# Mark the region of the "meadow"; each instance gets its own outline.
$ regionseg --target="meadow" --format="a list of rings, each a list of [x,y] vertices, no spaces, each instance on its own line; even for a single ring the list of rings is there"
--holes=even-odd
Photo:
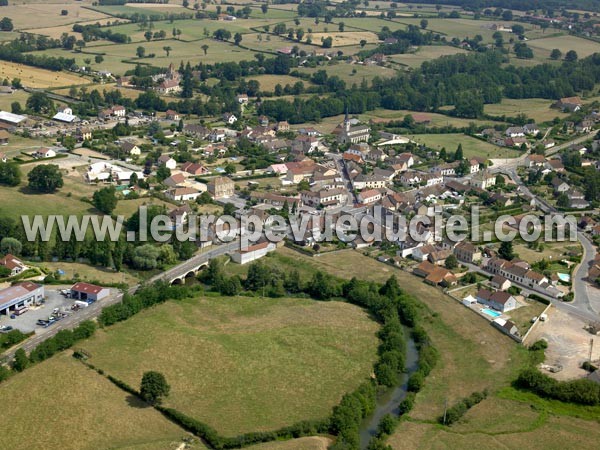
[[[424,144],[431,148],[439,151],[445,147],[447,151],[454,151],[460,143],[462,145],[463,151],[465,157],[506,158],[513,158],[518,156],[523,153],[520,150],[503,147],[499,147],[484,141],[462,134],[424,134],[414,135],[410,134],[406,135],[418,143]]]
[[[557,48],[563,53],[563,57],[570,50],[575,50],[580,58],[586,57],[596,52],[600,52],[600,43],[593,41],[573,36],[563,35],[565,36],[548,37],[532,40],[528,42],[528,46],[533,50],[535,59],[539,62],[545,62],[549,60],[550,54],[553,49]]]
[[[10,80],[17,78],[21,79],[22,86],[33,88],[50,88],[63,86],[80,85],[89,83],[89,80],[76,74],[64,72],[57,72],[10,62],[6,61],[2,61],[0,65],[0,79],[8,78]],[[58,56],[66,56],[64,50]]]
[[[396,63],[413,68],[419,68],[423,62],[429,61],[444,56],[467,53],[466,51],[456,47],[436,45],[437,46],[421,46],[416,52],[390,56],[390,60]]]
[[[170,302],[142,312],[126,322],[100,332],[81,346],[92,355],[90,362],[110,374],[136,387],[144,370],[158,370],[164,374],[171,386],[171,393],[164,403],[208,424],[224,435],[235,435],[246,432],[272,430],[306,419],[319,419],[327,416],[345,393],[351,391],[370,375],[376,356],[377,339],[375,335],[378,326],[360,309],[350,304],[337,302],[317,302],[299,299],[221,298],[209,297]]]
[[[551,108],[553,101],[546,99],[508,99],[504,98],[500,103],[494,104],[488,104],[484,106],[484,113],[495,116],[500,116],[504,115],[513,117],[521,113],[532,119],[537,123],[550,122],[556,117],[563,118],[568,115],[555,108]]]
[[[23,450],[34,448],[89,449],[107,448],[166,449],[180,444],[187,433],[135,398],[116,387],[105,378],[86,367],[66,353],[62,353],[0,384],[0,394],[5,405],[0,414],[5,430],[0,436],[0,448]],[[34,420],[35,427],[30,426]]]

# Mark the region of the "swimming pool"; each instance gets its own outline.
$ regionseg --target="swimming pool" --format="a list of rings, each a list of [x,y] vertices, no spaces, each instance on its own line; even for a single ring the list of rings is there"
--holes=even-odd
[[[502,313],[496,311],[488,308],[485,308],[481,310],[483,313],[493,318],[496,318],[502,315]]]
[[[558,272],[557,275],[560,280],[560,281],[568,283],[569,281],[570,283],[570,275],[571,274],[563,273]]]

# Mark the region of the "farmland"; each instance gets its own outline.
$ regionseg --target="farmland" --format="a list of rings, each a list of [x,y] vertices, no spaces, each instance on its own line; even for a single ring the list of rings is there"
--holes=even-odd
[[[556,37],[548,37],[540,39],[531,40],[528,44],[532,49],[537,59],[549,59],[551,51],[556,48],[560,50],[564,54],[570,50],[575,50],[580,58],[586,57],[600,50],[600,45],[596,42],[572,36],[560,36]]]
[[[333,302],[324,303],[297,299],[219,298],[212,297],[171,302],[143,312],[128,321],[101,332],[82,346],[92,355],[91,362],[108,373],[136,386],[145,370],[157,370],[163,372],[173,388],[164,405],[173,407],[214,427],[222,434],[233,435],[245,432],[272,430],[301,420],[325,418],[344,393],[350,391],[370,375],[375,356],[377,326],[361,309],[345,303]]]
[[[449,151],[454,151],[461,143],[465,157],[505,158],[513,158],[518,156],[522,153],[519,150],[496,146],[472,137],[460,134],[427,134],[423,135],[409,135],[410,138],[419,143],[422,143],[434,149],[439,150],[445,147]]]
[[[421,46],[416,52],[397,55],[395,55],[390,58],[393,62],[413,68],[417,68],[424,62],[444,56],[465,53],[467,52],[458,48],[447,46]]]
[[[87,79],[74,74],[62,72],[56,72],[4,61],[0,64],[0,79],[8,78],[10,79],[19,78],[24,86],[34,88],[44,88],[64,86],[79,85],[89,83]],[[63,51],[60,56],[66,56]]]
[[[503,99],[499,104],[489,104],[484,106],[484,113],[495,116],[515,116],[520,113],[524,114],[538,123],[549,122],[557,117],[562,118],[567,115],[556,108],[551,108],[552,101],[545,99]]]
[[[116,387],[103,377],[88,369],[67,354],[63,353],[26,371],[0,385],[0,392],[4,402],[11,405],[0,413],[6,431],[0,437],[0,447],[13,449],[50,448],[75,449],[121,448],[133,448],[164,449],[181,442],[186,433],[160,415],[157,411],[146,407],[139,401]],[[36,425],[34,431],[29,425],[34,416]],[[76,439],[73,432],[76,427]]]

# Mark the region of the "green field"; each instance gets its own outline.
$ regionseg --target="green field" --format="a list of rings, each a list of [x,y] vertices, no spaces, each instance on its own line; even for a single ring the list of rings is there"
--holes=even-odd
[[[416,52],[396,55],[391,55],[390,60],[396,63],[404,65],[413,68],[419,68],[423,62],[429,61],[443,56],[459,54],[460,53],[467,53],[466,51],[455,47],[445,46],[441,46],[424,46],[419,48]]]
[[[164,403],[212,426],[225,435],[276,429],[306,419],[325,418],[344,393],[352,390],[370,375],[376,355],[377,340],[375,334],[377,327],[362,310],[349,304],[336,302],[319,302],[297,299],[219,298],[214,297],[172,302],[144,311],[126,322],[114,326],[81,345],[92,355],[89,362],[134,386],[138,385],[143,371],[156,370],[163,372],[171,386],[171,393]]]
[[[538,123],[549,122],[558,117],[563,118],[568,115],[559,110],[551,107],[553,102],[547,99],[534,99],[503,99],[499,104],[488,104],[484,106],[484,113],[489,115],[514,117],[521,113],[525,114]]]
[[[187,433],[138,400],[116,387],[105,378],[87,368],[64,352],[0,384],[0,394],[5,406],[0,414],[5,430],[0,436],[0,448],[16,450],[39,449],[79,449],[121,448],[154,450],[176,448]]]
[[[407,135],[416,142],[424,144],[436,150],[440,150],[445,147],[447,151],[454,151],[461,143],[465,157],[507,158],[513,158],[523,154],[519,150],[499,147],[475,138],[461,134],[422,134],[418,135]]]
[[[563,53],[563,57],[569,50],[575,50],[580,58],[588,56],[596,52],[600,52],[600,43],[594,41],[572,36],[566,36],[550,37],[532,40],[527,43],[534,53],[535,59],[541,62],[545,62],[549,59],[551,51],[557,47]]]

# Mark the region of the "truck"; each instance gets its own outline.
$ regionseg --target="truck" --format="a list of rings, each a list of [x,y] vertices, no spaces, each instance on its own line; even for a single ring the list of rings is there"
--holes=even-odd
[[[14,315],[17,316],[19,316],[27,312],[28,310],[27,306],[22,308],[18,309],[14,311]]]
[[[76,305],[80,308],[85,308],[89,306],[88,302],[78,300],[74,302],[74,305]]]

